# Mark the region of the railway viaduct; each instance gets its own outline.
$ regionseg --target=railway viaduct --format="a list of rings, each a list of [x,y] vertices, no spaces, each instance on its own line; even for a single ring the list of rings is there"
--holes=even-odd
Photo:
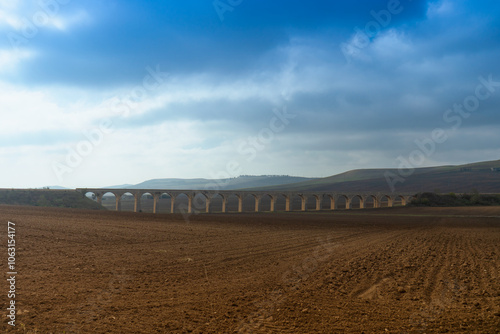
[[[107,194],[113,194],[116,199],[116,210],[121,212],[121,203],[123,195],[127,194],[134,197],[134,212],[141,212],[141,198],[144,194],[152,196],[154,201],[153,208],[154,213],[158,212],[159,199],[164,195],[171,197],[171,207],[170,212],[174,213],[174,206],[177,197],[181,195],[187,196],[188,202],[186,209],[187,213],[193,213],[193,206],[198,207],[192,202],[201,195],[204,199],[205,211],[210,213],[210,204],[213,198],[220,196],[222,200],[221,212],[226,213],[228,198],[234,195],[238,200],[238,212],[243,212],[243,200],[248,196],[254,197],[255,212],[259,212],[261,199],[268,195],[270,199],[270,212],[275,211],[276,202],[279,196],[285,198],[285,211],[291,211],[291,200],[295,197],[299,197],[301,201],[301,211],[306,211],[306,206],[307,200],[312,198],[315,202],[315,210],[322,210],[321,204],[324,199],[329,200],[330,205],[329,210],[336,210],[339,199],[343,199],[345,203],[345,209],[351,209],[351,203],[356,197],[359,201],[359,208],[363,209],[367,200],[372,200],[374,209],[380,207],[383,200],[386,200],[389,207],[393,206],[396,200],[400,200],[403,206],[409,202],[414,194],[407,194],[403,193],[399,194],[369,193],[345,193],[323,192],[305,192],[283,191],[250,191],[228,190],[212,191],[214,190],[175,190],[143,189],[114,189],[92,188],[78,188],[77,191],[79,191],[85,196],[90,193],[94,195],[98,203],[102,204],[103,197]]]

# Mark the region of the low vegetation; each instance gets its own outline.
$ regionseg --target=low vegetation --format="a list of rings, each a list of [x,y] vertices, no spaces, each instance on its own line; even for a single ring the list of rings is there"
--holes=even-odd
[[[45,207],[77,208],[84,209],[103,210],[104,208],[94,201],[73,190],[63,190],[29,189],[24,190],[18,189],[4,189],[0,191],[0,204],[13,205],[21,205]]]
[[[500,205],[500,195],[494,194],[480,194],[476,192],[469,194],[457,194],[453,193],[445,194],[439,194],[431,192],[418,193],[415,198],[411,201],[410,206],[426,206],[439,207],[462,206],[496,206]]]

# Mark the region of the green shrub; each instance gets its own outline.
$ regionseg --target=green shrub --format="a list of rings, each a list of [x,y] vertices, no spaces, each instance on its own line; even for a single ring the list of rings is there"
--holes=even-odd
[[[442,206],[440,207],[449,206],[470,206],[474,205],[485,206],[493,206],[500,205],[500,195],[482,195],[476,192],[471,195],[467,194],[457,195],[453,193],[442,195],[434,193],[426,192],[428,193],[420,193],[416,195],[409,205],[412,206]]]

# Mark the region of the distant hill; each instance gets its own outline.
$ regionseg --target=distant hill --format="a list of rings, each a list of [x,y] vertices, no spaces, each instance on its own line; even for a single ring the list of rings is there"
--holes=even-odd
[[[124,185],[119,185],[103,187],[103,188],[108,189],[130,189],[135,186],[132,184],[122,184]]]
[[[422,168],[416,168],[411,176],[404,178],[404,182],[395,182],[395,191],[414,193],[436,191],[446,193],[450,192],[463,193],[477,191],[481,193],[500,193],[500,160],[460,165],[445,166]],[[350,171],[336,175],[307,181],[289,185],[263,187],[258,189],[269,190],[318,191],[353,192],[363,191],[378,192],[390,192],[390,187],[386,179],[386,173],[392,173],[392,175],[399,175],[397,169],[361,169]]]
[[[101,205],[90,199],[85,197],[81,193],[74,190],[59,190],[37,189],[0,189],[0,204],[13,205],[23,205],[32,206],[51,207],[74,208],[84,209],[105,210]]]
[[[260,187],[285,185],[294,184],[300,182],[315,180],[311,178],[285,176],[263,175],[261,176],[240,176],[235,178],[221,179],[203,179],[205,178],[189,179],[170,178],[162,179],[153,179],[134,185],[128,185],[109,187],[107,188],[124,189],[161,189],[184,190],[192,190],[207,189],[209,186],[211,190],[215,186],[220,190],[228,190]]]
[[[134,185],[115,186],[106,188],[151,189],[164,189],[197,190],[211,188],[222,190],[232,190],[236,189],[253,190],[301,191],[350,192],[375,192],[390,193],[391,189],[386,178],[387,173],[393,176],[399,175],[398,169],[359,169],[345,172],[340,174],[322,178],[313,178],[265,175],[259,176],[242,176],[226,179],[185,179],[171,178],[150,180]],[[500,160],[457,165],[416,168],[410,176],[401,178],[405,181],[394,183],[396,192],[415,193],[427,192],[458,193],[471,193],[475,191],[482,193],[500,193]]]

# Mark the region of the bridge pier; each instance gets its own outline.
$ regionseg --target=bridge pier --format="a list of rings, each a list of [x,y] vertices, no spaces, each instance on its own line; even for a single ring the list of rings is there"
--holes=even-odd
[[[140,193],[136,193],[135,195],[134,193],[134,212],[140,212],[142,211],[141,206],[141,198]]]
[[[157,213],[158,211],[158,201],[161,195],[159,194],[154,194],[153,197],[153,213]]]
[[[238,211],[239,213],[243,212],[243,199],[242,195],[238,195],[237,198],[238,196]]]
[[[316,211],[320,211],[321,209],[321,199],[320,197],[315,195],[314,198],[315,196],[316,202]]]
[[[301,211],[306,211],[306,205],[307,197],[302,195],[301,197],[300,195],[301,201]]]
[[[97,203],[101,205],[102,205],[102,201],[104,193],[98,193],[100,194],[95,194]]]
[[[170,213],[172,213],[173,215],[174,211],[175,203],[175,199],[176,197],[174,195],[170,195],[171,199],[171,208]]]
[[[347,196],[346,201],[346,205],[345,209],[348,210],[352,209],[351,208],[351,198],[348,198]]]
[[[360,202],[360,209],[364,209],[365,207],[365,199],[359,196],[358,195]]]
[[[121,196],[115,195],[116,205],[116,211],[121,211]]]
[[[226,213],[227,197],[222,195],[221,194],[222,200],[222,213]]]
[[[192,212],[192,205],[193,197],[190,193],[188,196],[188,214],[191,214]]]
[[[210,207],[211,199],[210,197],[206,197],[206,213],[210,213]]]

